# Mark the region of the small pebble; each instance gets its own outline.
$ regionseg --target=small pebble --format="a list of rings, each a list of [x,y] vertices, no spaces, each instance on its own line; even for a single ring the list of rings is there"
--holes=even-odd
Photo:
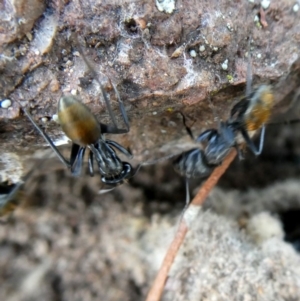
[[[56,114],[55,113],[52,117],[52,119],[54,122],[59,123],[58,115]]]
[[[47,123],[48,122],[48,118],[46,117],[42,117],[41,120],[43,123]]]
[[[259,53],[257,54],[257,58],[261,58],[262,55]]]
[[[229,31],[233,31],[232,25],[229,23],[227,23],[227,27]]]
[[[68,60],[67,59],[66,66],[71,66],[73,64],[72,61]]]
[[[28,40],[31,41],[32,41],[32,37],[33,38],[31,33],[29,32],[28,32],[25,34]]]
[[[228,59],[226,59],[221,65],[221,66],[223,70],[227,70],[228,68]]]
[[[195,50],[191,50],[190,53],[191,57],[196,57],[197,55],[197,54]]]
[[[1,104],[1,108],[2,108],[6,109],[10,107],[12,103],[10,99],[5,99],[0,102]]]
[[[295,13],[299,11],[299,4],[297,3],[293,6],[293,10]]]
[[[261,3],[261,5],[263,9],[267,9],[269,6],[271,1],[269,0],[262,0]]]
[[[172,53],[171,58],[176,58],[180,56],[183,52],[185,48],[185,46],[183,45],[179,47]]]
[[[201,52],[204,52],[205,50],[205,46],[203,45],[202,44],[199,48],[200,53]]]

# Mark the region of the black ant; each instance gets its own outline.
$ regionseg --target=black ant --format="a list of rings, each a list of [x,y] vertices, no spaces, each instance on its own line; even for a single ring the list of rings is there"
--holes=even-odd
[[[232,147],[236,148],[241,157],[241,153],[235,138],[236,134],[236,128],[231,124],[227,122],[221,122],[219,126],[219,130],[213,129],[209,129],[200,134],[196,141],[197,142],[203,144],[205,141],[206,145],[204,149],[196,148],[185,152],[178,156],[173,162],[173,164],[175,171],[186,178],[186,204],[189,204],[190,200],[189,189],[189,178],[207,178],[217,166],[220,165],[227,155]],[[194,141],[194,138],[190,129],[185,122],[185,118],[182,114],[184,126],[190,136]]]
[[[22,202],[24,198],[24,186],[25,182],[29,179],[34,171],[34,167],[23,177],[23,179],[15,184],[13,184],[9,185],[5,183],[1,183],[0,186],[0,218],[13,212]]]
[[[220,123],[218,130],[214,129],[209,129],[200,134],[196,141],[201,143],[206,142],[205,149],[195,148],[185,152],[175,159],[173,163],[175,169],[178,173],[186,178],[186,204],[188,205],[190,201],[189,186],[188,182],[190,178],[205,178],[209,176],[215,167],[221,164],[229,152],[232,147],[236,148],[241,160],[243,156],[239,146],[242,142],[238,134],[239,132],[242,136],[245,142],[256,156],[262,153],[265,131],[265,124],[268,120],[270,116],[274,101],[274,97],[270,86],[264,85],[260,86],[257,90],[251,92],[252,79],[251,68],[251,61],[249,56],[249,61],[247,71],[247,81],[246,96],[233,107],[230,114],[230,118],[226,121]],[[261,129],[260,141],[258,149],[251,139],[257,129]],[[194,140],[191,130],[186,124],[183,115],[183,123],[190,137]]]
[[[48,143],[65,166],[70,169],[72,174],[76,176],[81,174],[83,159],[86,148],[89,148],[88,167],[90,176],[94,176],[94,159],[96,160],[103,183],[108,185],[115,186],[122,184],[124,180],[132,177],[135,173],[132,167],[129,163],[122,161],[117,155],[115,149],[119,151],[129,158],[132,158],[131,153],[118,143],[112,140],[105,139],[104,134],[117,134],[128,133],[130,130],[129,122],[124,105],[116,88],[112,83],[112,85],[116,95],[123,120],[127,129],[120,129],[118,128],[107,96],[93,68],[83,55],[82,56],[98,83],[107,106],[109,114],[113,122],[114,126],[99,123],[96,118],[91,112],[88,107],[72,96],[63,97],[59,100],[58,107],[58,119],[63,131],[72,140],[72,146],[70,160],[66,160],[54,144],[50,138],[36,123],[26,109],[23,109],[25,113],[34,126]]]
[[[10,185],[1,185],[0,188],[1,192],[0,197],[0,217],[4,216],[14,211],[19,204],[21,199],[19,195],[24,183],[22,182],[18,182],[18,183]]]

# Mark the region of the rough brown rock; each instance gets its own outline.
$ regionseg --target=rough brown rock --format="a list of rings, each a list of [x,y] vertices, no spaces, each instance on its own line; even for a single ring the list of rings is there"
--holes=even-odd
[[[108,122],[98,86],[79,55],[75,32],[87,58],[92,62],[104,86],[109,90],[108,77],[116,84],[126,105],[132,128],[130,134],[120,138],[125,145],[130,147],[138,160],[152,159],[178,151],[174,145],[186,145],[189,140],[182,125],[182,120],[172,111],[181,110],[186,114],[188,123],[196,133],[215,125],[215,116],[225,119],[236,98],[243,94],[246,75],[248,44],[247,39],[251,37],[251,50],[253,67],[254,83],[271,82],[274,86],[277,103],[296,89],[299,70],[299,12],[294,12],[289,1],[272,2],[262,16],[259,4],[241,1],[221,3],[217,1],[198,2],[182,0],[176,2],[176,9],[171,13],[160,12],[154,2],[142,1],[94,1],[49,2],[38,20],[44,3],[32,0],[31,16],[23,7],[22,1],[17,1],[16,10],[10,11],[6,2],[6,12],[12,20],[22,14],[28,22],[13,37],[8,25],[0,46],[2,53],[0,61],[1,75],[0,79],[1,97],[13,99],[13,105],[9,110],[0,109],[1,139],[1,152],[12,152],[21,155],[25,145],[30,150],[42,143],[26,119],[20,115],[20,106],[28,107],[36,120],[46,117],[50,120],[47,130],[53,138],[61,135],[59,127],[52,123],[51,118],[56,111],[57,101],[63,93],[77,93],[84,103],[88,104],[97,115],[101,113],[101,122]],[[107,91],[112,95],[116,114],[117,110],[112,91]],[[227,71],[221,65],[227,60]],[[209,105],[208,96],[214,107],[213,111]],[[25,139],[31,131],[33,139]],[[263,20],[264,28],[259,21],[260,15]],[[196,56],[191,57],[192,50]],[[255,15],[259,19],[254,22]],[[172,56],[177,48],[177,54]]]

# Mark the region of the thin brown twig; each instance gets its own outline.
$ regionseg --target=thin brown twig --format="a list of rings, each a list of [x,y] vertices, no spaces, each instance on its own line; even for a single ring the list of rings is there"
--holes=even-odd
[[[263,27],[264,28],[268,27],[268,24],[266,20],[266,14],[263,8],[261,6],[260,11],[260,22]]]
[[[215,169],[211,175],[207,180],[201,187],[197,194],[191,202],[184,215],[179,225],[178,229],[165,257],[161,267],[147,296],[146,301],[159,301],[163,292],[164,287],[171,267],[177,254],[180,247],[183,242],[189,227],[188,225],[195,219],[195,214],[191,220],[187,215],[191,208],[196,208],[196,207],[200,209],[205,200],[212,189],[227,169],[235,157],[237,153],[235,149],[232,149],[221,165]]]

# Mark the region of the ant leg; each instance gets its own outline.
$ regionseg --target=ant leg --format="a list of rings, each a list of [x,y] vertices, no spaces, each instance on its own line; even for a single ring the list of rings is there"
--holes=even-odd
[[[57,156],[61,161],[67,168],[70,168],[71,166],[70,162],[67,161],[54,144],[48,135],[38,126],[29,113],[25,108],[22,108],[22,109],[35,128],[36,128],[50,146]]]
[[[77,176],[79,176],[81,173],[82,166],[83,162],[83,158],[85,151],[85,147],[81,147],[78,145],[74,143],[72,145],[70,159],[71,171],[72,175]]]
[[[219,132],[215,129],[209,129],[200,134],[196,140],[196,142],[200,142],[200,143],[206,140],[209,140],[212,136],[217,134]]]
[[[120,151],[122,153],[129,158],[133,158],[133,155],[129,152],[128,151],[128,150],[116,142],[111,140],[106,140],[106,143],[114,147]]]
[[[113,134],[121,134],[128,133],[128,130],[126,129],[119,129],[116,127],[100,123],[101,133],[106,134],[104,133]]]
[[[112,85],[118,100],[119,106],[124,123],[125,123],[127,132],[131,131],[130,130],[130,126],[128,118],[123,101],[121,99],[119,93],[117,89],[113,83],[111,83]]]
[[[130,131],[130,127],[128,118],[123,102],[120,97],[119,93],[116,88],[114,84],[111,81],[111,83],[116,94],[118,100],[119,106],[123,120],[126,126],[126,129],[120,129],[116,126],[115,122],[113,126],[108,125],[100,123],[101,131],[102,133],[119,134],[127,133]]]
[[[260,138],[259,149],[255,146],[253,142],[249,136],[248,132],[242,128],[240,129],[241,133],[247,144],[251,150],[256,156],[261,154],[263,148],[264,140],[265,130],[265,126],[263,126],[261,130],[261,134]]]
[[[247,69],[246,88],[246,97],[249,97],[250,93],[251,95],[252,85],[252,64],[251,55],[249,51],[249,57]]]
[[[247,67],[246,84],[246,97],[249,97],[250,93],[251,95],[252,85],[252,61],[250,51],[250,39],[249,37],[248,48],[248,62]]]
[[[99,84],[102,96],[106,104],[106,106],[108,110],[108,112],[112,120],[114,126],[117,128],[117,125],[116,120],[114,115],[109,101],[101,83],[95,70],[89,61],[85,56],[82,48],[80,44],[79,43],[77,35],[76,34],[77,45],[82,58],[87,66],[91,72],[94,78],[97,82]]]
[[[189,185],[189,181],[187,177],[185,179],[186,195],[186,203],[180,215],[180,217],[178,223],[177,228],[179,227],[180,223],[182,220],[187,209],[188,209],[190,202],[190,198]]]
[[[74,163],[78,154],[80,147],[78,144],[72,143],[72,145],[70,157],[70,164],[72,167]]]
[[[88,163],[89,173],[92,178],[94,175],[94,155],[92,151],[91,150],[89,154]]]
[[[96,80],[100,86],[101,93],[105,101],[109,114],[109,115],[112,120],[113,124],[115,128],[118,128],[117,125],[116,121],[115,116],[113,113],[110,102],[105,91],[104,91],[103,87],[98,79],[96,77]]]
[[[240,160],[244,160],[243,152],[241,150],[238,144],[235,144],[234,146],[237,152],[239,159]]]
[[[261,129],[260,138],[259,150],[259,154],[261,154],[263,147],[264,142],[265,130],[265,125],[263,125]]]
[[[102,164],[104,164],[102,153],[104,151],[102,151],[98,148],[101,147],[97,144],[94,145],[92,144],[88,146],[90,150],[95,156],[96,161],[97,163],[100,162]]]
[[[186,177],[185,181],[186,193],[186,203],[185,207],[183,211],[185,211],[189,205],[190,203],[190,198],[189,185],[189,181],[187,177]]]
[[[190,127],[187,126],[186,121],[185,115],[180,111],[177,111],[181,114],[183,121],[183,123],[189,136],[190,136],[193,141],[194,139],[194,137],[192,132],[190,128]]]
[[[83,159],[86,147],[80,147],[78,151],[77,155],[74,162],[71,167],[71,172],[73,176],[79,176],[81,173],[83,163]]]
[[[234,105],[230,112],[230,119],[229,119],[231,124],[234,125],[235,122],[240,119],[242,114],[243,115],[245,111],[246,111],[249,104],[249,101],[246,96],[245,98],[244,98]]]

